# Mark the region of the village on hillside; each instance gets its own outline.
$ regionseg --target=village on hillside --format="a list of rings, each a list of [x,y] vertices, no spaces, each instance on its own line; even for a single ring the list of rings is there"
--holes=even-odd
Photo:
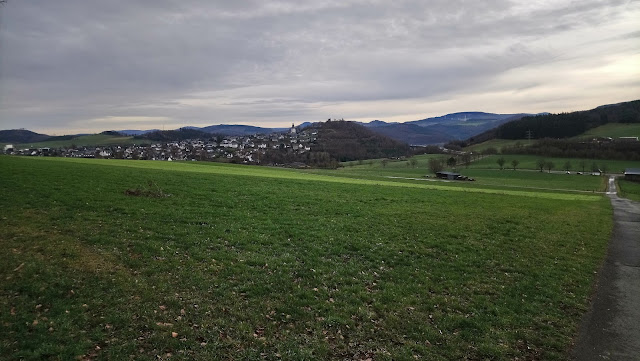
[[[12,145],[5,145],[4,154],[31,156],[49,156],[83,158],[123,159],[173,161],[220,161],[242,163],[260,164],[269,150],[280,150],[297,154],[302,154],[310,151],[317,138],[317,130],[311,129],[301,130],[293,125],[287,132],[268,134],[260,134],[241,136],[213,136],[209,139],[189,139],[180,141],[156,142],[149,144],[137,144],[129,145],[66,147],[57,148],[47,147],[34,147],[16,148]]]

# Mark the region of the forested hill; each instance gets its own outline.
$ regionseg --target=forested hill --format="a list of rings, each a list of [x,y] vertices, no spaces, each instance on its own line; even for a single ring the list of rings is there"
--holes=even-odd
[[[312,150],[318,152],[327,152],[331,157],[340,161],[405,156],[410,153],[410,147],[406,144],[392,139],[386,136],[375,133],[363,126],[353,122],[338,120],[315,124],[312,128],[317,130],[318,134],[318,138],[316,144]]]
[[[214,135],[197,129],[185,128],[181,128],[176,130],[158,130],[134,136],[135,139],[143,139],[155,141],[161,141],[165,142],[170,141],[179,141],[189,139],[208,139],[214,137]]]
[[[36,133],[25,129],[15,129],[11,130],[0,130],[0,143],[16,143],[20,144],[23,143],[38,142],[48,140],[51,136],[43,134]]]
[[[640,123],[640,100],[633,101],[610,105],[601,106],[591,110],[566,113],[531,116],[524,117],[518,120],[503,124],[492,130],[487,132],[488,138],[511,139],[522,139],[527,138],[528,132],[531,132],[531,136],[536,139],[547,138],[566,138],[579,135],[590,129],[609,123]]]

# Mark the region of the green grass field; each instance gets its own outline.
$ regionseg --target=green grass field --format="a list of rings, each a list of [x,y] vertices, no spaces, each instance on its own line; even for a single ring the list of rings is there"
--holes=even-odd
[[[525,169],[536,170],[536,163],[538,159],[544,159],[552,161],[555,165],[553,170],[564,171],[564,165],[567,161],[571,163],[570,171],[574,173],[578,171],[583,171],[580,165],[580,161],[584,159],[585,165],[584,171],[590,172],[592,164],[595,162],[597,166],[601,168],[605,165],[608,173],[623,173],[625,168],[635,168],[640,167],[640,161],[634,161],[612,160],[590,159],[542,157],[531,155],[492,155],[472,163],[470,167],[473,168],[499,169],[499,166],[496,161],[501,156],[505,158],[505,167],[510,168],[511,162],[514,158],[520,162],[516,169]]]
[[[566,360],[581,316],[586,312],[594,274],[603,260],[612,225],[609,200],[599,195],[486,188],[443,184],[417,184],[343,176],[340,170],[329,175],[279,169],[220,164],[12,157],[0,157],[1,249],[5,259],[0,265],[0,320],[3,326],[0,354],[10,359],[197,359],[202,360],[277,359],[301,360],[320,359],[431,360],[476,359],[508,360],[519,359]]]
[[[42,147],[58,148],[76,146],[97,146],[120,145],[143,144],[147,144],[151,141],[143,139],[135,139],[131,136],[123,136],[123,137],[101,134],[95,134],[93,135],[87,135],[81,136],[68,140],[58,140],[32,143],[18,144],[14,145],[16,149],[29,148],[44,148]]]
[[[464,151],[471,152],[481,152],[491,147],[495,148],[499,151],[506,146],[515,146],[518,142],[524,146],[528,145],[529,141],[525,139],[523,140],[496,139],[495,139],[492,139],[483,143],[475,144],[465,148]]]
[[[557,172],[549,174],[546,170],[542,173],[534,169],[538,158],[529,156],[504,156],[507,162],[505,166],[509,165],[512,159],[518,159],[520,163],[515,171],[508,169],[500,170],[496,161],[500,156],[487,156],[468,165],[458,165],[455,170],[466,176],[474,178],[476,182],[451,182],[446,184],[451,187],[461,187],[466,190],[475,188],[488,189],[536,189],[599,192],[603,192],[606,188],[606,178],[587,175],[580,176],[575,174],[568,175],[563,172]],[[418,160],[416,167],[411,167],[407,160],[397,161],[389,161],[384,168],[379,159],[370,164],[366,161],[362,164],[353,163],[337,170],[312,170],[307,172],[345,177],[376,180],[382,179],[393,180],[398,182],[427,183],[423,176],[428,175],[433,176],[428,167],[428,158],[446,158],[446,155],[422,155],[414,157]],[[634,162],[612,161],[604,161],[610,169],[633,167]],[[566,159],[556,158],[547,158],[557,165],[556,170],[560,170]],[[569,161],[578,166],[578,160],[570,159]],[[405,180],[401,178],[414,178],[422,180]],[[591,166],[591,162],[587,161],[588,166]]]
[[[640,124],[609,123],[602,126],[588,130],[589,131],[573,138],[598,137],[610,137],[614,138],[634,136],[636,137],[640,137]],[[524,146],[528,144],[529,141],[525,139],[516,140],[502,139],[491,139],[491,140],[464,148],[464,151],[481,152],[491,147],[496,148],[499,152],[503,146],[513,146],[518,142]]]
[[[640,183],[621,179],[618,180],[619,196],[640,202]]]
[[[628,124],[614,123],[610,123],[593,129],[588,130],[584,135],[578,136],[581,137],[593,136],[602,137],[610,137],[614,138],[631,136],[640,137],[640,124]]]

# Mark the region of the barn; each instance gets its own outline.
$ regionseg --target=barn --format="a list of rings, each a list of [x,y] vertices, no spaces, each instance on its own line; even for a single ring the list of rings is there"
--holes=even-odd
[[[436,173],[436,177],[442,179],[455,180],[460,179],[461,175],[458,173],[451,172],[445,171],[441,171]]]
[[[640,182],[640,168],[627,168],[624,173],[624,179],[627,180],[633,181]]]

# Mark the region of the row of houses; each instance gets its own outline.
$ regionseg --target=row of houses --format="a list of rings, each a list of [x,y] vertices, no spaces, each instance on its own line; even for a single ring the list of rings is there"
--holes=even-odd
[[[310,151],[317,140],[317,132],[313,130],[306,130],[300,131],[293,126],[288,132],[265,135],[229,136],[215,139],[190,139],[181,141],[161,142],[150,144],[141,144],[102,146],[94,146],[55,148],[44,147],[15,149],[12,145],[5,145],[4,153],[8,154],[30,156],[53,156],[83,158],[104,158],[158,160],[164,161],[189,160],[195,161],[220,160],[259,164],[265,154],[269,151],[285,151],[300,154]]]

